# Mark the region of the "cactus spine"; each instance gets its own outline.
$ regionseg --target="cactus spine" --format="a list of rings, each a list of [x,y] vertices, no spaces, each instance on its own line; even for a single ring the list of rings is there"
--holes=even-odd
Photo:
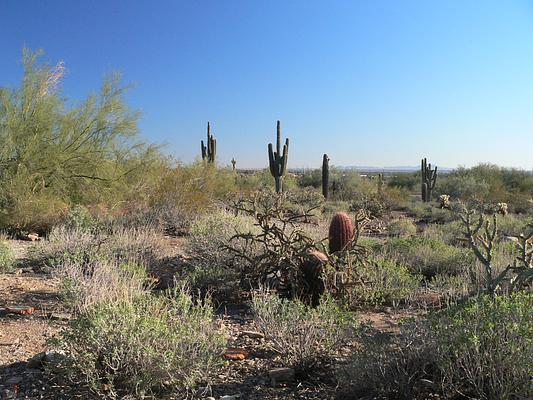
[[[207,129],[207,147],[202,139],[201,144],[201,150],[202,158],[205,162],[206,159],[208,163],[214,163],[216,158],[216,140],[211,133],[211,129],[210,122],[208,122]]]
[[[277,135],[276,150],[274,153],[272,143],[268,144],[269,163],[270,171],[272,175],[275,179],[276,190],[277,194],[282,192],[282,183],[283,177],[286,171],[288,157],[289,139],[287,138],[284,146],[283,147],[283,154],[281,151],[281,130],[280,121],[277,121]]]
[[[354,226],[349,216],[346,213],[340,212],[334,215],[330,224],[329,231],[329,252],[332,253],[348,249],[351,242],[354,236]]]
[[[329,194],[329,162],[330,160],[327,154],[323,154],[322,175],[322,192],[325,199],[327,199]]]
[[[432,195],[435,185],[437,177],[437,166],[433,169],[431,169],[431,162],[429,165],[426,158],[421,160],[421,168],[422,184],[421,188],[422,196],[422,200],[425,202],[430,202],[432,199]]]

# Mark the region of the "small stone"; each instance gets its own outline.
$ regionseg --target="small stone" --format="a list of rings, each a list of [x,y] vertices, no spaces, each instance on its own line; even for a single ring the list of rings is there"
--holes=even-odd
[[[237,395],[225,395],[220,397],[220,400],[235,400],[240,398],[241,397],[240,394],[235,394]]]
[[[241,334],[241,336],[245,336],[253,339],[257,339],[264,338],[264,336],[261,332],[251,331],[242,331]]]
[[[274,387],[277,383],[282,382],[290,382],[294,379],[295,375],[295,373],[294,369],[290,368],[275,368],[277,369],[273,369],[268,372],[271,382]]]

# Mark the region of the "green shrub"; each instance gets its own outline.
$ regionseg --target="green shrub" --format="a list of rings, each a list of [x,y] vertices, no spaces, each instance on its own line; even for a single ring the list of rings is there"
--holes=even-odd
[[[89,95],[79,106],[72,106],[61,90],[64,69],[61,62],[54,67],[38,62],[39,54],[24,49],[23,54],[24,75],[18,88],[0,88],[0,118],[2,125],[0,132],[0,163],[2,167],[0,175],[0,226],[17,229],[47,231],[61,219],[73,204],[105,204],[110,206],[132,198],[138,199],[145,197],[143,191],[150,193],[153,183],[159,176],[152,171],[155,167],[166,163],[155,147],[147,145],[138,140],[137,120],[139,115],[127,106],[124,99],[126,88],[122,86],[118,75],[111,76],[103,82],[101,89],[97,94]]]
[[[254,315],[254,321],[270,343],[271,347],[281,358],[285,366],[292,366],[303,372],[307,372],[318,363],[326,360],[338,352],[341,346],[351,335],[355,323],[351,316],[336,305],[330,297],[323,297],[318,307],[313,308],[295,300],[280,299],[277,295],[262,291],[254,294],[252,298],[252,308]]]
[[[400,334],[391,336],[376,334],[375,330],[367,327],[361,331],[361,345],[347,365],[340,370],[341,399],[355,399],[365,395],[381,395],[391,399],[430,398],[430,394],[439,394],[444,398],[455,398],[500,399],[504,400],[531,398],[533,390],[531,383],[531,373],[533,369],[533,320],[530,313],[533,308],[533,293],[522,292],[509,297],[491,298],[487,296],[475,298],[446,310],[432,314],[427,320],[408,321],[402,325]]]
[[[531,374],[533,370],[533,319],[531,313],[533,309],[533,294],[524,292],[507,297],[492,298],[487,296],[472,300],[463,305],[455,307],[438,314],[432,318],[432,327],[438,342],[438,365],[443,377],[443,385],[446,392],[455,393],[460,392],[472,397],[487,399],[499,399],[530,398],[533,393]]]
[[[100,303],[70,322],[69,329],[63,332],[59,340],[60,347],[67,354],[61,368],[73,382],[78,382],[81,376],[95,392],[102,396],[123,398],[130,396],[137,398],[155,397],[160,398],[166,395],[190,392],[199,383],[208,382],[212,374],[221,364],[221,355],[225,348],[226,340],[222,332],[218,331],[213,320],[213,310],[209,302],[195,304],[187,291],[177,290],[166,296],[144,294],[132,299]]]
[[[9,244],[0,241],[0,272],[12,272],[15,262],[15,255],[13,250]]]
[[[420,236],[418,237],[389,239],[381,250],[381,254],[385,257],[391,257],[401,263],[407,265],[412,273],[421,274],[428,278],[430,278],[437,274],[443,274],[456,275],[465,271],[474,263],[474,258],[468,249],[459,248],[446,244],[439,240],[427,237]]]
[[[77,230],[84,231],[82,230],[90,231],[96,225],[96,221],[89,211],[85,206],[77,205],[70,209],[65,219],[64,224],[65,227],[72,230]]]
[[[413,291],[417,289],[420,285],[421,277],[411,274],[408,268],[391,260],[379,259],[373,259],[366,265],[362,265],[357,268],[357,273],[364,284],[354,286],[350,291],[351,300],[351,304],[389,305],[396,306],[401,302],[407,300]]]
[[[412,236],[416,234],[417,230],[416,226],[411,219],[403,218],[390,223],[388,227],[388,231],[390,235],[395,236]]]
[[[234,258],[232,253],[222,247],[230,244],[230,239],[237,233],[255,232],[256,228],[253,224],[253,220],[246,216],[237,216],[224,210],[219,209],[199,217],[193,222],[190,228],[190,237],[185,248],[190,258],[191,270],[187,271],[186,278],[194,288],[203,289],[216,289],[220,290],[224,287],[232,288],[239,281],[244,264],[244,260]],[[231,243],[241,249],[241,243],[237,240]]]

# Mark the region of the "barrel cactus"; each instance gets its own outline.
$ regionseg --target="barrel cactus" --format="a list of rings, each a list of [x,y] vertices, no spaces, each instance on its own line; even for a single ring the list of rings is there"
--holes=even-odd
[[[334,215],[330,224],[329,231],[329,252],[332,253],[348,249],[354,236],[354,226],[351,219],[347,214],[343,212],[339,212]]]

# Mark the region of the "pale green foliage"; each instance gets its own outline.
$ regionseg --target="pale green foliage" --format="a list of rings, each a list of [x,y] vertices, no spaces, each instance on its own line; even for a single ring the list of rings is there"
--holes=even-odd
[[[142,294],[135,298],[99,303],[70,322],[70,329],[63,332],[59,342],[67,357],[63,365],[65,373],[77,383],[81,374],[94,391],[103,396],[115,398],[162,398],[169,394],[183,393],[182,399],[200,382],[206,382],[222,362],[221,356],[226,344],[225,334],[215,326],[212,306],[207,299],[204,303],[195,303],[186,290],[178,289],[163,296]]]
[[[281,299],[276,295],[263,291],[254,294],[252,301],[255,322],[271,344],[272,349],[282,358],[286,365],[290,365],[302,369],[306,369],[314,366],[319,362],[327,359],[339,351],[340,347],[350,336],[355,325],[351,315],[344,311],[329,297],[323,297],[319,305],[315,309],[296,300]]]
[[[461,398],[484,399],[530,399],[532,394],[531,375],[533,364],[533,321],[531,314],[533,295],[525,291],[511,296],[496,297],[482,296],[434,314],[430,314],[429,318],[406,322],[398,335],[385,336],[377,334],[373,329],[363,330],[359,346],[353,357],[342,370],[340,375],[343,398],[373,398],[378,395],[393,399],[429,398],[429,392],[442,394],[442,398],[456,398],[459,393]]]
[[[350,289],[352,300],[355,304],[362,304],[381,305],[383,304],[397,306],[401,302],[405,302],[409,297],[419,286],[422,279],[421,275],[412,275],[406,266],[398,264],[391,260],[381,259],[374,259],[366,265],[358,266],[357,273],[361,279],[366,284],[356,285]]]
[[[395,221],[391,223],[388,227],[388,231],[390,235],[397,236],[412,236],[416,234],[417,230],[416,226],[411,219],[403,218]]]
[[[15,262],[15,258],[14,253],[11,247],[6,243],[0,241],[0,272],[10,272],[13,268]]]
[[[136,141],[138,113],[131,111],[124,101],[125,88],[120,85],[118,76],[114,75],[105,80],[98,94],[91,95],[79,105],[71,107],[60,93],[60,85],[64,70],[61,63],[54,67],[36,63],[40,54],[24,50],[23,55],[24,74],[20,87],[14,89],[0,88],[0,143],[0,224],[25,228],[48,226],[73,203],[88,203],[110,202],[123,199],[141,184],[138,168],[157,159],[155,150]]]

